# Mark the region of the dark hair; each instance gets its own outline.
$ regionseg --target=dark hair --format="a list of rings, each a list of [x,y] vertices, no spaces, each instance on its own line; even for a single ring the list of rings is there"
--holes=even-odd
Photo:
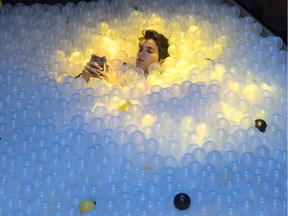
[[[157,32],[158,31],[147,29],[149,30],[143,30],[142,33],[142,37],[139,38],[140,42],[142,42],[144,40],[151,39],[155,41],[157,45],[159,54],[159,61],[162,60],[167,59],[165,58],[169,57],[168,49],[169,45],[168,40],[164,35]]]

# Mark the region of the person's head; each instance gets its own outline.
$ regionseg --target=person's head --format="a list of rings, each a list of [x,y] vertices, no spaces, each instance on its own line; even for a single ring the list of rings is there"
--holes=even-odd
[[[148,71],[148,67],[153,63],[157,63],[161,65],[164,61],[169,55],[168,53],[168,49],[169,45],[168,40],[165,36],[153,30],[144,30],[142,33],[142,37],[140,38],[139,49],[137,55],[136,65],[137,67],[141,67],[144,71],[146,74]]]

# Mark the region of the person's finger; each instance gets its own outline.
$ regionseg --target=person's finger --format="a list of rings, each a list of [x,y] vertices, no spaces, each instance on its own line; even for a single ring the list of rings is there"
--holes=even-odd
[[[92,73],[86,69],[84,68],[82,72],[85,76],[92,77],[98,77],[96,74]]]
[[[98,77],[99,76],[99,72],[95,69],[92,67],[86,65],[85,67],[84,65],[84,68],[88,74],[93,75],[91,76]]]
[[[105,71],[99,71],[99,75],[106,79],[108,79],[108,73]]]
[[[109,72],[110,70],[110,65],[106,64],[106,72]]]
[[[91,67],[95,68],[99,70],[103,70],[103,68],[96,62],[89,62],[89,64],[87,64]]]

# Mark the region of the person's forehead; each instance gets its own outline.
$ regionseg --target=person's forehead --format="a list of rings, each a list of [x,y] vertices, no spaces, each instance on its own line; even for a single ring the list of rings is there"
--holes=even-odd
[[[152,39],[149,39],[145,40],[139,44],[139,46],[146,47],[151,47],[157,49],[158,48],[156,42]]]

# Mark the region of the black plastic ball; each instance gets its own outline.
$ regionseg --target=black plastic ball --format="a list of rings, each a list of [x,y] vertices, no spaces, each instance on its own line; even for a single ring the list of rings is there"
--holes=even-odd
[[[187,194],[183,193],[178,193],[180,194],[177,194],[174,198],[173,202],[175,207],[180,210],[185,210],[189,208],[191,203],[191,199],[190,198]]]
[[[256,119],[255,122],[255,127],[259,129],[259,131],[264,133],[266,129],[267,125],[265,121],[261,119]]]

